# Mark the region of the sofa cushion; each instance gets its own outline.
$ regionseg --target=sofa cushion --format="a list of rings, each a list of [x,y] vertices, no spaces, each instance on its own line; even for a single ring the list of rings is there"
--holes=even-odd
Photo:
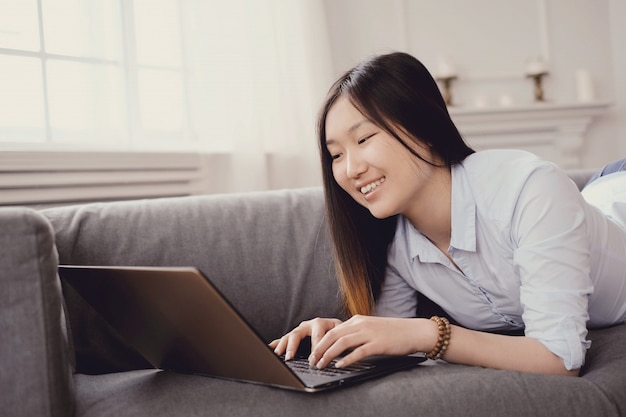
[[[53,232],[49,222],[35,210],[24,208],[0,208],[0,288],[0,385],[3,391],[0,397],[0,413],[4,416],[70,416],[73,409],[73,383],[68,340],[62,306],[61,292],[57,275],[57,255],[54,247]]]
[[[581,373],[585,379],[594,383],[601,389],[608,399],[616,405],[619,415],[626,416],[626,324],[609,327],[611,328],[591,330],[588,337],[593,343],[586,356],[586,363]]]
[[[533,375],[441,363],[431,365],[424,365],[412,370],[399,372],[342,389],[315,394],[300,393],[274,388],[197,376],[150,370],[103,375],[76,375],[78,396],[76,417],[125,416],[242,416],[375,416],[450,417],[519,416],[618,417],[614,405],[606,400],[601,389],[583,378]]]
[[[466,416],[550,416],[587,417],[592,415],[607,417],[623,415],[626,391],[623,344],[626,333],[626,324],[612,328],[594,331],[589,334],[593,341],[588,362],[582,377],[553,376],[505,371],[427,361],[416,369],[404,371],[342,389],[316,394],[307,394],[248,384],[154,370],[93,376],[89,375],[76,375],[78,397],[77,416],[171,416],[175,415],[196,416],[213,415],[246,416],[253,414],[263,416],[375,415],[380,416]]]

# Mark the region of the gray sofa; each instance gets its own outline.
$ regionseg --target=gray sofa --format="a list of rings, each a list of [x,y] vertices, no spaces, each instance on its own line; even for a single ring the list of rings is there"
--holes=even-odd
[[[626,324],[589,332],[592,343],[581,378],[526,374],[428,361],[413,370],[404,371],[342,389],[313,395],[254,385],[150,369],[145,361],[125,345],[80,299],[68,292],[64,296],[56,273],[57,263],[70,264],[196,266],[207,274],[267,341],[280,336],[303,320],[318,316],[338,316],[340,308],[324,217],[322,189],[315,188],[228,195],[188,197],[91,204],[34,211],[27,208],[0,208],[0,415],[7,416],[300,416],[339,416],[356,415],[389,416],[626,416]],[[582,182],[587,172],[575,177]]]

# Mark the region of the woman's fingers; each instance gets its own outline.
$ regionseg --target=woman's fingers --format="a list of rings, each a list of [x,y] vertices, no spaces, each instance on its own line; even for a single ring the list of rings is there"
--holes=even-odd
[[[357,361],[373,355],[402,355],[417,352],[413,338],[416,333],[411,320],[360,316],[354,316],[349,320],[327,332],[317,345],[312,349],[312,353],[309,359],[311,365],[320,368],[328,366],[334,359],[348,351],[345,357],[341,358],[335,366],[340,367],[347,366]]]
[[[342,368],[362,360],[372,355],[372,353],[369,353],[368,345],[362,345],[362,346],[354,350],[336,362],[335,366],[338,368]]]
[[[342,323],[339,319],[327,319],[317,318],[307,322],[311,327],[311,351],[315,348],[327,333],[334,328]]]
[[[269,345],[270,348],[274,349],[274,352],[279,356],[285,353],[287,343],[286,336],[283,336],[282,338],[272,341]]]
[[[300,332],[296,334],[292,334],[287,340],[287,345],[285,353],[285,360],[289,361],[290,360],[294,359],[295,355],[302,340],[309,335],[305,334],[303,336]]]
[[[359,320],[354,317],[349,320],[334,327],[328,330],[318,343],[312,346],[311,354],[309,358],[310,365],[320,368],[326,367],[334,359],[343,354],[346,350],[356,348],[365,342],[359,334],[362,326]]]
[[[285,354],[285,360],[289,360],[293,359],[298,348],[302,340],[307,336],[311,336],[312,347],[318,343],[330,329],[341,323],[339,319],[327,319],[317,318],[311,320],[302,322],[301,324],[281,338],[272,341],[269,345],[277,355]]]
[[[279,339],[273,341],[269,344],[270,348],[274,349],[275,354],[280,355],[285,355],[285,360],[291,360],[294,356],[302,339],[308,335],[302,332],[303,329],[298,328]]]
[[[321,369],[327,367],[332,361],[346,352],[347,350],[357,348],[365,343],[361,334],[350,331],[340,336],[336,331],[335,334],[322,342],[318,349],[314,350],[309,358],[310,365]],[[348,365],[353,362],[344,362],[344,363],[334,365],[336,366]],[[326,349],[326,342],[331,343]]]

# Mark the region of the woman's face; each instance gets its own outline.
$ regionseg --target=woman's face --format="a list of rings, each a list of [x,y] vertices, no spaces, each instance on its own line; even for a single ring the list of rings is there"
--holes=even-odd
[[[366,208],[377,218],[384,218],[397,214],[403,214],[410,218],[420,206],[419,201],[427,197],[432,187],[430,179],[438,169],[416,157],[391,135],[367,119],[350,101],[347,97],[342,96],[335,103],[327,114],[326,123],[326,146],[332,158],[332,170],[334,178],[341,188],[347,192],[354,200]],[[411,139],[405,134],[399,133],[400,137],[425,159],[438,163],[426,146]]]

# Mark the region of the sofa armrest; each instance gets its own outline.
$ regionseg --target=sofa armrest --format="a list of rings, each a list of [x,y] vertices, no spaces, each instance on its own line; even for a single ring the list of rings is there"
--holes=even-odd
[[[0,390],[0,413],[4,416],[68,416],[73,414],[74,402],[72,369],[60,285],[57,275],[57,257],[51,225],[41,214],[29,208],[0,208],[0,290]]]

